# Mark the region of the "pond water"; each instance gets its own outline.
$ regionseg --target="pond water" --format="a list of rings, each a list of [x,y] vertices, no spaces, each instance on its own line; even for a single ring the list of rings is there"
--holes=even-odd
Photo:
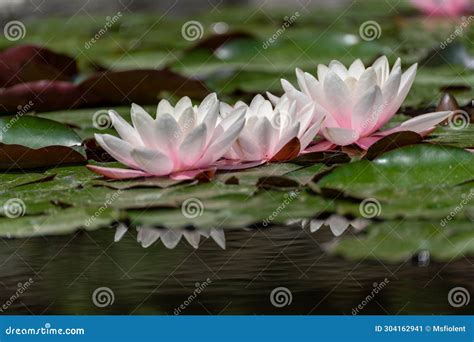
[[[428,262],[426,254],[400,264],[390,264],[375,260],[351,261],[325,254],[323,246],[335,239],[327,228],[313,234],[295,227],[279,227],[270,229],[249,231],[240,230],[226,231],[226,249],[222,250],[211,238],[201,242],[199,249],[195,250],[183,239],[175,249],[167,250],[160,241],[145,249],[136,240],[136,232],[128,231],[120,242],[113,242],[115,232],[111,229],[77,233],[69,236],[3,240],[0,252],[1,275],[0,282],[0,304],[4,314],[174,314],[179,307],[180,314],[351,314],[359,304],[359,314],[473,314],[474,301],[460,308],[454,308],[448,302],[448,292],[457,285],[473,291],[474,277],[474,258],[463,258],[447,263]],[[96,305],[92,299],[95,290],[103,287],[109,288],[107,306]],[[276,306],[272,304],[271,294],[274,289],[282,287],[285,291]],[[202,286],[199,294],[196,290],[196,285]]]

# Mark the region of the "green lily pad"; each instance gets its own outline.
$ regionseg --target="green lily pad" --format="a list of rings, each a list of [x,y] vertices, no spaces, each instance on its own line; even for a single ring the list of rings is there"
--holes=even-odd
[[[377,194],[381,198],[389,198],[393,192],[423,187],[434,189],[438,188],[449,187],[474,179],[474,154],[468,152],[459,148],[426,144],[421,144],[393,150],[378,157],[372,161],[364,160],[340,166],[335,169],[318,183],[319,187],[335,189],[356,197],[369,197]]]
[[[31,116],[17,116],[9,118],[0,118],[0,169],[23,169],[65,164],[86,162],[85,154],[81,139],[72,129],[65,125],[55,121]]]

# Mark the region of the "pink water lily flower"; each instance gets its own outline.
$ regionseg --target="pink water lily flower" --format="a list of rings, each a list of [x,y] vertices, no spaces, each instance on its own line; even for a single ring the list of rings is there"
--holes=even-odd
[[[244,128],[230,150],[224,157],[242,162],[265,162],[275,160],[292,159],[301,153],[313,140],[321,127],[324,117],[316,115],[314,104],[308,103],[298,110],[295,101],[290,101],[287,96],[282,96],[273,107],[271,102],[267,100],[261,95],[256,95],[249,105],[239,101],[233,106],[221,102],[221,114],[225,117],[232,114],[236,109],[245,109],[246,120]]]
[[[452,16],[450,17],[459,16],[468,12],[471,6],[471,0],[411,0],[411,3],[426,15],[431,16]]]
[[[394,128],[383,131],[379,131],[397,112],[407,95],[415,78],[417,67],[416,63],[402,74],[400,58],[398,59],[391,70],[387,58],[383,56],[375,61],[373,65],[367,68],[363,64],[358,58],[348,69],[338,61],[333,61],[327,66],[318,64],[317,73],[317,78],[296,68],[297,79],[300,90],[298,90],[286,80],[282,79],[282,85],[288,98],[296,101],[297,107],[301,108],[309,103],[315,104],[316,112],[325,114],[325,120],[320,133],[326,140],[307,149],[309,152],[330,149],[336,145],[343,146],[356,144],[365,150],[374,143],[389,134],[401,131],[412,131],[422,135],[429,133],[435,126],[450,116],[452,112],[438,112],[421,115],[406,121]],[[278,102],[278,98],[270,94],[270,99]]]
[[[169,176],[174,179],[189,179],[214,168],[214,164],[228,151],[237,138],[245,123],[245,109],[235,108],[223,118],[219,115],[219,103],[216,94],[209,94],[199,106],[193,106],[189,98],[185,97],[178,101],[174,108],[167,100],[162,100],[158,105],[156,118],[152,118],[143,108],[133,103],[131,109],[132,126],[114,111],[109,111],[112,123],[120,138],[107,134],[96,134],[95,137],[98,144],[114,158],[129,167],[130,169],[110,168],[88,165],[89,169],[106,177],[118,179],[154,176]]]

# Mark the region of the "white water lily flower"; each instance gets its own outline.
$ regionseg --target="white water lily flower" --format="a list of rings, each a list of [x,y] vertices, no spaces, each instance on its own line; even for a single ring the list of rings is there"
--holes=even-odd
[[[333,61],[327,66],[318,64],[317,77],[296,68],[299,90],[282,78],[282,84],[286,96],[291,100],[295,100],[299,109],[311,102],[316,106],[316,112],[323,113],[326,118],[321,133],[327,141],[323,148],[328,148],[335,145],[346,146],[354,143],[365,149],[383,137],[392,133],[400,131],[412,131],[423,135],[429,133],[435,126],[450,116],[452,112],[439,112],[421,115],[409,120],[394,128],[383,132],[379,131],[397,112],[410,90],[416,74],[417,64],[412,65],[406,72],[402,73],[400,58],[398,59],[391,70],[387,59],[384,55],[374,62],[372,66],[366,68],[358,58],[348,69],[338,61]],[[270,100],[275,103],[279,99],[270,94]],[[313,150],[318,150],[316,145]]]
[[[131,110],[131,117],[133,126],[128,123],[115,111],[109,111],[112,122],[120,138],[107,134],[95,134],[96,140],[100,146],[113,157],[132,169],[107,168],[89,165],[90,170],[108,177],[117,179],[152,176],[170,176],[176,179],[183,179],[192,178],[213,166],[230,148],[237,138],[245,123],[244,110],[237,108],[223,118],[219,114],[219,103],[216,94],[209,94],[199,106],[193,106],[189,98],[185,97],[178,101],[174,107],[166,99],[159,102],[155,119],[153,118],[141,107],[133,103]]]
[[[295,101],[291,101],[284,95],[273,107],[270,101],[266,100],[260,95],[256,95],[249,105],[239,101],[233,106],[221,102],[221,114],[226,117],[238,109],[245,109],[245,126],[230,151],[226,154],[226,158],[246,162],[264,162],[273,160],[290,142],[295,142],[293,151],[283,151],[283,158],[291,158],[296,156],[304,150],[313,140],[320,128],[324,118],[321,117],[315,120],[314,105],[308,102],[301,110],[297,110]]]

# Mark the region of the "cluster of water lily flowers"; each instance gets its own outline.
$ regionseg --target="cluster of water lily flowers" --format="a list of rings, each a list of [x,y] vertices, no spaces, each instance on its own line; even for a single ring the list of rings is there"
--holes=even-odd
[[[282,79],[284,94],[280,97],[267,93],[268,101],[261,95],[256,95],[249,105],[241,101],[231,105],[219,101],[216,94],[210,94],[198,105],[193,105],[189,97],[184,97],[173,106],[166,100],[160,101],[154,119],[141,107],[133,103],[131,110],[132,126],[113,110],[109,112],[114,127],[120,137],[107,134],[95,134],[97,143],[113,157],[130,168],[113,168],[89,165],[92,171],[110,178],[120,179],[155,176],[168,176],[174,179],[192,179],[204,174],[212,174],[218,169],[237,169],[251,167],[268,162],[290,160],[304,153],[323,151],[354,144],[365,150],[378,140],[392,133],[402,131],[413,131],[423,136],[432,131],[436,125],[448,118],[452,113],[447,111],[425,114],[406,121],[396,127],[381,131],[382,127],[394,116],[406,97],[415,78],[417,65],[413,65],[403,74],[399,58],[390,70],[388,59],[384,55],[367,68],[358,59],[347,68],[339,61],[333,61],[327,66],[319,64],[316,76],[296,69],[298,88]]]

